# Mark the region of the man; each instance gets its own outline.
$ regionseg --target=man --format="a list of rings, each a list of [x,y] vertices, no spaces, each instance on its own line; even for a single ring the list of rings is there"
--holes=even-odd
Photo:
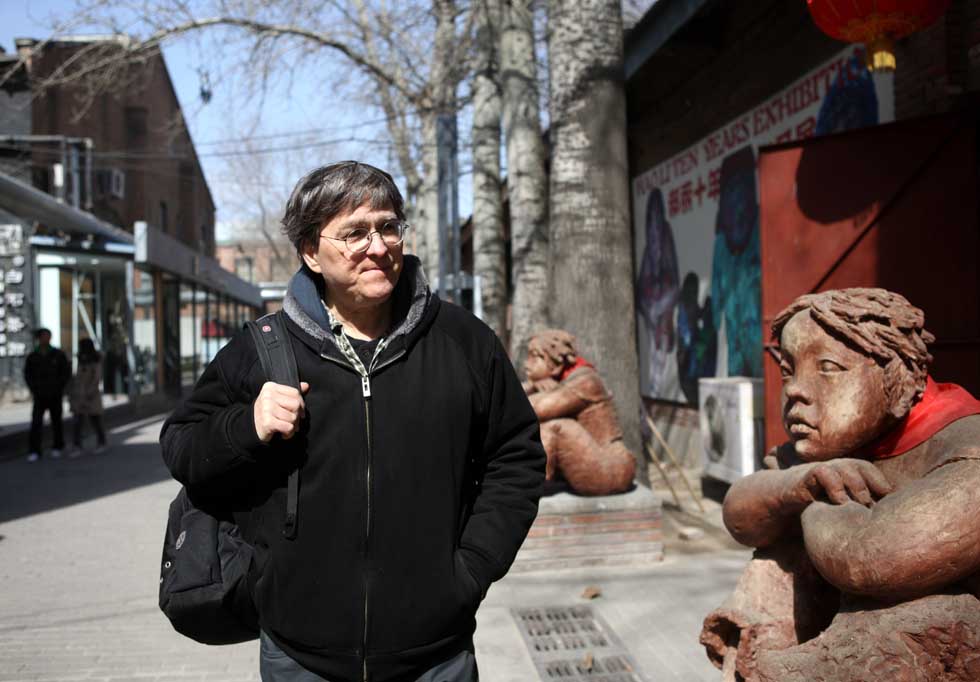
[[[535,416],[499,341],[487,327],[459,307],[440,301],[428,288],[418,260],[401,252],[405,228],[402,199],[389,174],[359,162],[343,162],[314,170],[298,182],[286,206],[282,227],[301,257],[303,265],[290,282],[283,308],[301,380],[301,391],[266,381],[249,333],[239,333],[215,358],[184,405],[165,423],[161,436],[164,456],[175,477],[196,493],[251,512],[238,516],[257,553],[250,576],[262,631],[260,665],[264,682],[329,680],[463,682],[478,679],[472,641],[476,609],[491,583],[506,573],[535,515],[546,463]],[[298,530],[294,539],[283,537],[286,479],[299,466]]]
[[[28,460],[34,462],[41,458],[43,421],[45,412],[49,412],[54,438],[53,448],[49,451],[52,458],[59,458],[64,447],[62,413],[63,394],[71,373],[66,356],[61,350],[51,345],[51,331],[46,328],[40,328],[35,331],[36,346],[25,361],[24,378],[33,398],[32,418],[29,437],[29,451]]]

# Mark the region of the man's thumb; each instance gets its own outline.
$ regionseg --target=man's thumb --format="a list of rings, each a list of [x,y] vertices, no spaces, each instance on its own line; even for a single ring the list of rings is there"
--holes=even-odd
[[[301,381],[300,385],[300,389],[302,394],[306,394],[309,390],[311,385],[307,382],[303,381]]]

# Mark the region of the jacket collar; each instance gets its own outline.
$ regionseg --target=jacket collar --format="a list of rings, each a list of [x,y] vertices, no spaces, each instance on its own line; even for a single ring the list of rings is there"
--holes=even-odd
[[[283,309],[287,317],[311,337],[319,342],[321,347],[336,347],[334,328],[339,325],[323,304],[323,291],[324,285],[322,277],[304,265],[291,277],[283,303]],[[420,325],[435,298],[430,290],[419,259],[412,255],[404,255],[403,269],[393,293],[392,328],[386,335],[389,345],[394,341],[409,337]]]

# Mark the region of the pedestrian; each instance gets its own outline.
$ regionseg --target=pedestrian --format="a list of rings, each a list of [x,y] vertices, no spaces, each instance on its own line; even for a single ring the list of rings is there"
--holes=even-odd
[[[45,412],[49,412],[54,440],[50,455],[53,459],[60,457],[64,446],[62,415],[62,405],[65,386],[70,378],[70,368],[65,354],[59,349],[51,345],[52,332],[46,328],[40,328],[35,331],[36,346],[25,361],[24,377],[33,399],[32,418],[29,437],[29,451],[28,460],[34,462],[41,458],[43,422]]]
[[[69,385],[68,395],[70,408],[75,417],[74,423],[73,446],[68,456],[79,456],[82,452],[82,442],[86,420],[91,421],[97,439],[96,454],[103,452],[106,447],[106,437],[102,421],[103,409],[102,395],[99,386],[102,375],[102,357],[91,338],[84,338],[79,341],[78,368]]]
[[[417,257],[402,254],[406,225],[402,197],[387,172],[350,160],[316,169],[300,180],[286,204],[283,227],[302,260],[288,286],[282,309],[301,380],[300,390],[266,381],[249,332],[240,332],[215,356],[186,402],[166,422],[161,433],[162,453],[173,475],[200,499],[248,514],[236,514],[256,552],[249,580],[261,627],[260,670],[263,682],[370,681],[474,682],[478,677],[473,641],[476,610],[492,582],[505,575],[536,514],[543,481],[545,458],[535,414],[497,336],[471,314],[431,293]],[[283,537],[286,477],[297,466],[300,474],[297,535]]]

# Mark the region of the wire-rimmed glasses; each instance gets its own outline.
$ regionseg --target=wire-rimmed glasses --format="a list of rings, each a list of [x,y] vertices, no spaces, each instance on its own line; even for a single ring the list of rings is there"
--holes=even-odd
[[[330,240],[344,242],[348,250],[352,253],[361,253],[366,251],[370,246],[374,234],[378,234],[384,244],[389,248],[403,243],[405,231],[411,226],[405,221],[399,220],[390,220],[373,230],[362,227],[356,227],[342,237],[332,237],[325,235],[320,235]]]

